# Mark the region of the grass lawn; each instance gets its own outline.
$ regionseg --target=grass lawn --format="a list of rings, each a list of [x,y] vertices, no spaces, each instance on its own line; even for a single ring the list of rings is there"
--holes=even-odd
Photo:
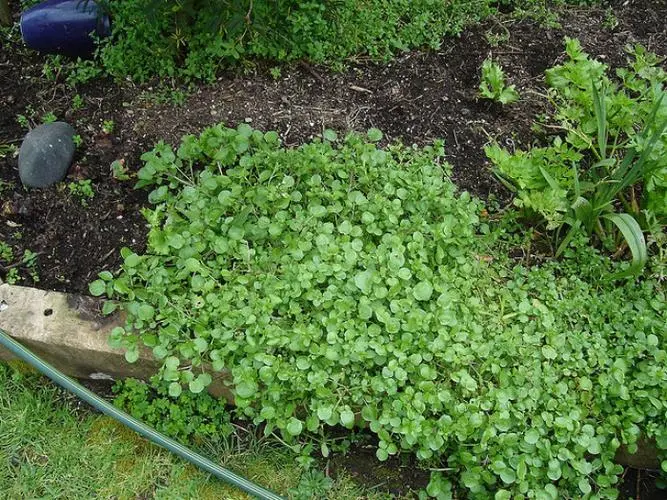
[[[0,364],[0,490],[5,498],[165,498],[234,499],[249,498],[245,494],[202,472],[166,451],[155,446],[106,416],[94,413],[44,378],[19,365]],[[370,496],[347,477],[340,477],[332,483],[307,479],[312,476],[302,470],[288,451],[261,440],[235,436],[217,443],[201,443],[200,451],[237,473],[280,494],[298,498],[306,498],[325,491],[329,498],[345,499]]]

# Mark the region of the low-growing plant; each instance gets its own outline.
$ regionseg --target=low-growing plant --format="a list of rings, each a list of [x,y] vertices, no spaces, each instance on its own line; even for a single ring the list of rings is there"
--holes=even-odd
[[[72,110],[76,111],[82,109],[85,105],[85,104],[84,100],[80,94],[75,94],[73,98],[72,97],[72,102],[71,104]]]
[[[171,437],[185,442],[195,439],[228,437],[233,430],[230,420],[230,416],[224,405],[217,399],[205,392],[197,394],[187,392],[175,394],[169,384],[158,379],[153,381],[150,385],[135,379],[126,379],[116,383],[113,389],[116,396],[114,400],[115,405],[163,433]]]
[[[122,270],[115,275],[105,270],[90,286],[91,293],[117,299],[104,304],[106,313],[120,306],[127,314],[126,325],[111,332],[111,345],[124,348],[129,362],[137,361],[139,349],[146,345],[163,364],[158,374],[173,397],[203,392],[215,372],[223,372],[235,389],[234,416],[251,421],[290,444],[298,440],[327,445],[327,429],[364,427],[378,438],[376,454],[381,461],[402,452],[440,464],[429,488],[433,495],[563,498],[594,494],[600,498],[614,498],[621,468],[612,461],[621,443],[635,451],[640,435],[655,440],[661,450],[667,450],[665,349],[667,306],[664,288],[654,279],[611,286],[599,278],[618,266],[589,246],[583,233],[575,235],[560,261],[529,269],[505,257],[504,227],[489,226],[482,203],[453,187],[441,142],[422,148],[394,144],[380,150],[375,144],[383,135],[377,130],[339,140],[333,133],[293,150],[282,148],[276,132],[261,133],[242,123],[236,130],[218,126],[184,139],[177,151],[162,143],[142,157],[146,165],[138,173],[138,187],[153,186],[145,216],[150,228],[144,254],[122,249]]]
[[[485,38],[491,47],[496,48],[508,42],[510,38],[510,34],[508,29],[503,26],[503,31],[498,32],[489,30],[485,33]]]
[[[282,74],[281,68],[279,66],[275,66],[275,67],[270,68],[270,73],[271,77],[275,80],[279,80],[281,78]]]
[[[667,211],[667,133],[667,102],[664,98],[663,84],[667,79],[665,72],[658,66],[659,59],[641,47],[627,48],[632,55],[629,66],[616,72],[622,83],[614,83],[607,75],[607,66],[585,54],[577,40],[566,39],[568,61],[547,71],[550,100],[555,111],[543,124],[544,129],[555,129],[558,133],[548,146],[509,152],[495,143],[487,147],[486,151],[497,172],[517,194],[516,205],[544,217],[549,231],[567,227],[567,232],[557,233],[560,244],[556,253],[560,254],[576,232],[581,231],[597,237],[600,242],[611,248],[628,246],[634,262],[621,276],[638,272],[647,260],[647,248],[640,223],[645,219],[641,211],[647,211],[663,222]]]
[[[115,128],[115,123],[113,120],[109,119],[110,120],[104,120],[103,123],[102,128],[102,132],[107,135],[111,135],[113,132]]]
[[[72,140],[76,148],[80,148],[83,144],[83,139],[80,134],[75,134],[72,138]]]
[[[155,105],[168,105],[183,106],[188,98],[188,91],[178,88],[172,88],[167,86],[163,86],[151,91],[143,91],[140,97],[141,100]]]
[[[327,498],[328,491],[332,488],[333,483],[332,479],[326,476],[325,474],[318,470],[308,470],[303,473],[297,486],[290,491],[290,498],[297,500],[309,500],[315,498]]]
[[[26,276],[21,274],[20,268],[28,272],[34,284],[40,281],[38,270],[38,265],[37,260],[38,254],[28,249],[24,250],[21,259],[16,259],[14,248],[4,241],[0,241],[0,270],[4,275],[0,280],[10,284],[16,284]],[[15,234],[13,238],[20,239],[20,234]]]
[[[57,116],[52,112],[48,112],[41,116],[41,122],[44,124],[52,123],[56,121],[57,121]]]
[[[370,0],[360,5],[359,0],[341,0],[334,2],[320,0],[298,1],[257,0],[240,2],[187,0],[183,1],[153,1],[128,0],[123,2],[108,2],[114,21],[113,37],[101,42],[100,57],[105,69],[113,75],[142,80],[157,76],[166,77],[182,76],[194,79],[212,79],[221,66],[238,63],[242,58],[255,57],[280,61],[304,59],[316,62],[336,62],[363,52],[378,60],[397,52],[420,46],[439,47],[443,35],[460,33],[463,28],[494,11],[491,0],[454,0],[446,2],[391,0]]]
[[[500,65],[488,57],[483,63],[481,69],[481,80],[479,88],[480,95],[484,98],[498,102],[504,105],[513,103],[519,99],[519,95],[514,85],[507,86],[504,72]]]
[[[16,156],[18,153],[18,149],[15,144],[0,144],[0,158],[3,158],[7,156]],[[6,181],[0,180],[0,194],[2,191],[4,186],[8,184]]]
[[[121,181],[125,181],[131,179],[131,175],[128,169],[125,164],[125,160],[123,159],[113,161],[110,167],[112,176],[116,180]]]
[[[47,57],[43,65],[42,71],[42,75],[48,80],[53,82],[57,81],[60,75],[66,67],[63,61],[63,57],[60,55],[53,55]]]
[[[78,199],[82,206],[87,208],[88,202],[94,198],[95,192],[90,179],[83,179],[77,181],[68,183],[67,186],[69,191],[71,195]]]
[[[5,242],[0,240],[0,260],[10,264],[13,261],[14,255],[12,247]]]
[[[29,120],[26,115],[22,114],[17,114],[16,119],[17,122],[22,128],[31,129]]]

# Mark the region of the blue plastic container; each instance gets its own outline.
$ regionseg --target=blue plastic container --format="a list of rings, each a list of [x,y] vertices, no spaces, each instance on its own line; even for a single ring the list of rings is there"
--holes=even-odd
[[[111,31],[109,17],[103,13],[96,3],[91,0],[47,0],[23,12],[20,22],[20,26],[23,39],[27,46],[35,50],[46,53],[61,54],[74,57],[89,57],[93,52],[95,47],[93,33],[100,37],[109,36]]]

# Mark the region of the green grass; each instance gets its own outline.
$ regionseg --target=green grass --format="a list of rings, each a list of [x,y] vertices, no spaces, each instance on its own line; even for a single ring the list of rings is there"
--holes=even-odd
[[[249,498],[245,494],[202,472],[171,454],[161,449],[109,418],[78,407],[76,399],[66,394],[47,380],[19,364],[0,364],[0,490],[5,498],[140,498],[167,498],[236,499]],[[236,435],[222,442],[200,444],[201,451],[228,468],[263,486],[285,495],[298,489],[303,472],[290,452],[266,441]],[[346,499],[370,496],[347,477],[340,477],[330,486],[328,498]]]

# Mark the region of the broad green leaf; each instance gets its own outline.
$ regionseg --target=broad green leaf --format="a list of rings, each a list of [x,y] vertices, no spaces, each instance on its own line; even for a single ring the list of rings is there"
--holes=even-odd
[[[529,429],[524,436],[524,440],[529,444],[535,444],[539,441],[540,435],[538,431],[534,429]]]
[[[126,360],[128,363],[132,363],[136,362],[139,358],[139,352],[137,348],[133,348],[126,351],[124,356]]]
[[[551,360],[556,359],[557,355],[557,351],[551,346],[547,345],[542,347],[542,353],[545,358]]]
[[[118,309],[119,305],[119,303],[114,301],[105,301],[102,308],[102,313],[103,315],[107,315],[111,314]]]
[[[624,271],[612,275],[610,279],[617,279],[638,274],[645,265],[648,260],[648,256],[646,244],[641,228],[637,222],[631,215],[625,213],[615,214],[604,214],[602,217],[612,222],[617,226],[627,243],[632,255],[632,262],[629,268]]]
[[[241,398],[247,399],[251,397],[256,393],[257,389],[256,384],[246,381],[241,381],[234,387],[234,391],[237,396]]]
[[[203,391],[212,381],[212,377],[207,373],[203,373],[198,375],[195,379],[189,382],[189,388],[192,393],[197,394]]]
[[[430,299],[433,292],[433,288],[430,282],[426,281],[422,281],[416,285],[413,291],[413,294],[416,299],[420,301],[426,301]]]
[[[332,142],[336,141],[338,137],[335,131],[334,131],[330,129],[325,129],[323,133],[323,138],[328,141]]]
[[[166,358],[164,363],[165,369],[173,371],[173,370],[177,370],[180,364],[180,360],[176,357],[174,356],[170,356]]]
[[[303,426],[303,422],[297,418],[291,417],[286,427],[286,431],[292,436],[298,436],[302,432]]]
[[[352,428],[354,426],[355,418],[354,414],[348,407],[340,412],[340,419],[341,425],[348,428]]]
[[[182,392],[182,387],[180,383],[176,382],[171,382],[169,385],[168,392],[171,397],[176,398],[180,396]]]
[[[373,277],[373,273],[370,271],[363,271],[355,276],[354,281],[356,286],[365,294],[369,294],[372,288]]]
[[[587,478],[583,478],[579,480],[578,485],[578,486],[580,490],[583,494],[587,494],[591,492],[592,490],[589,480]]]
[[[370,142],[378,142],[382,139],[383,135],[381,131],[376,128],[372,128],[368,130],[367,136]]]
[[[324,406],[317,409],[317,415],[320,420],[324,421],[328,421],[332,416],[333,412],[333,408],[329,406]]]
[[[106,290],[106,283],[101,280],[97,280],[90,283],[89,288],[89,292],[94,296],[100,296],[104,294]]]
[[[137,316],[141,319],[145,321],[151,320],[153,318],[155,310],[151,305],[147,304],[140,304],[137,311]]]
[[[124,263],[126,267],[131,268],[137,267],[141,261],[141,258],[135,253],[131,253],[124,259]]]

